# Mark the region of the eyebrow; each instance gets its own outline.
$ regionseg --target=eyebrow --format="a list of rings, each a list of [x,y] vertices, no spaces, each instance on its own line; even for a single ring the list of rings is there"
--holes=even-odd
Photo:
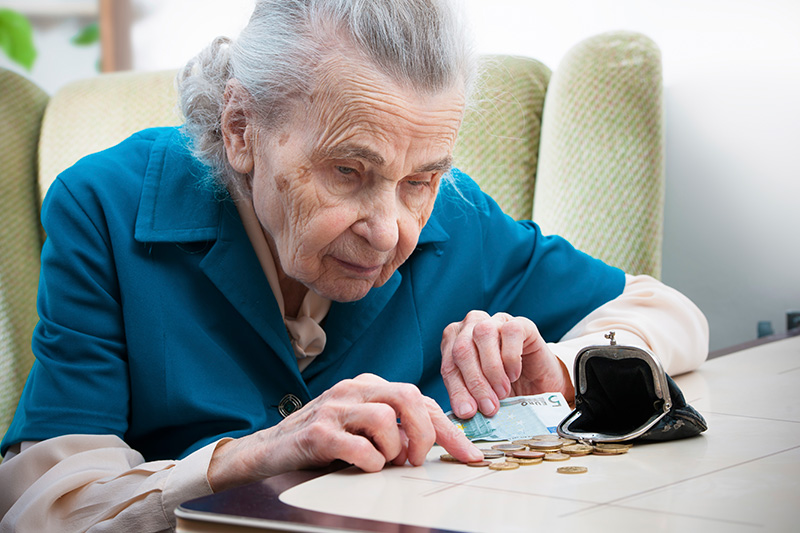
[[[371,149],[364,146],[346,144],[330,148],[322,153],[323,157],[334,159],[357,159],[364,160],[377,166],[382,166],[386,163],[383,156]],[[413,173],[420,173],[440,171],[446,172],[452,167],[452,155],[447,155],[441,159],[430,163],[425,164],[415,169]]]
[[[323,157],[334,159],[358,159],[367,161],[377,166],[383,166],[386,160],[378,153],[364,146],[346,144],[333,147],[322,152]]]
[[[418,173],[434,172],[439,171],[446,172],[450,170],[452,166],[452,156],[449,155],[439,160],[422,166],[416,169],[415,172]]]

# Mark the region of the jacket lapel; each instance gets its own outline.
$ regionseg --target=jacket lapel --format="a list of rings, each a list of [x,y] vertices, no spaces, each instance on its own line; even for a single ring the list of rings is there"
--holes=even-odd
[[[299,379],[300,376],[295,356],[278,306],[268,282],[239,218],[236,210],[231,201],[226,200],[221,211],[218,238],[199,265],[207,276],[262,338]]]
[[[186,140],[179,130],[165,129],[165,133],[155,140],[145,177],[135,229],[135,240],[152,244],[157,242],[176,243],[206,241],[214,242],[199,265],[204,273],[301,382],[296,361],[280,311],[236,210],[227,193],[220,193],[207,183],[208,169],[193,158],[186,148]]]

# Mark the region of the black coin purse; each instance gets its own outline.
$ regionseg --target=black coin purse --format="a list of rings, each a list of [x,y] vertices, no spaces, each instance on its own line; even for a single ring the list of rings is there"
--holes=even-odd
[[[606,335],[611,344],[586,347],[579,352],[574,363],[575,395],[575,409],[558,425],[558,434],[566,438],[594,442],[663,441],[696,436],[707,429],[706,420],[693,408],[687,404],[679,387],[665,372],[659,360],[649,351],[632,346],[616,345],[613,331]]]

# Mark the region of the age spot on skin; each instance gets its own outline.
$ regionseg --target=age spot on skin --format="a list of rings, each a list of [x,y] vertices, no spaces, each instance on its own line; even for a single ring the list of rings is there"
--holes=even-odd
[[[280,174],[275,176],[275,185],[278,192],[285,192],[289,187],[289,177],[285,174]]]

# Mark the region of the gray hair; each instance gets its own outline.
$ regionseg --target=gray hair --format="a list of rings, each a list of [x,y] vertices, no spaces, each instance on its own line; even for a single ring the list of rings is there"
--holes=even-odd
[[[233,187],[243,193],[243,177],[228,164],[220,124],[227,81],[234,78],[248,91],[251,110],[267,128],[279,126],[291,102],[300,95],[309,94],[314,87],[315,65],[332,44],[344,44],[352,48],[399,85],[424,94],[430,94],[461,86],[469,99],[476,76],[476,61],[466,24],[456,6],[449,0],[258,0],[249,22],[236,41],[221,36],[186,65],[177,78],[181,109],[185,117],[185,132],[189,137],[194,155],[210,167],[217,187]]]

